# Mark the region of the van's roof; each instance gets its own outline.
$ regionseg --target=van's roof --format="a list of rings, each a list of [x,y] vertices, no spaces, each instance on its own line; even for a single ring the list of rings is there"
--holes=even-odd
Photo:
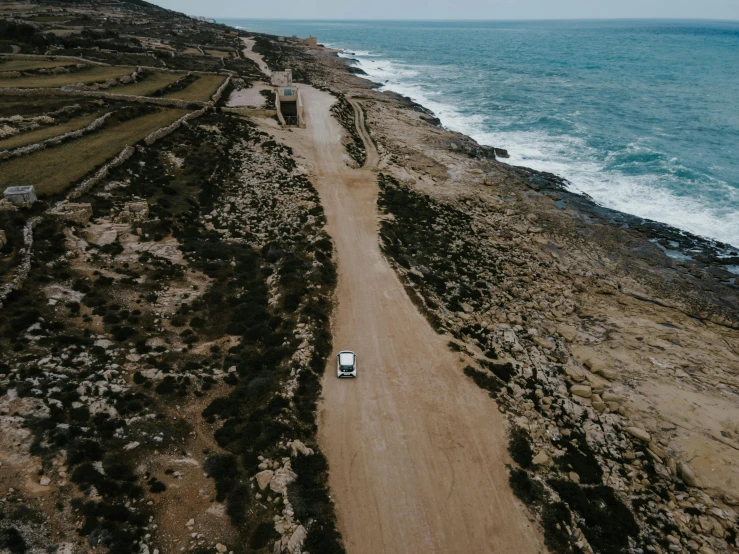
[[[352,365],[354,362],[354,358],[355,354],[350,351],[343,351],[339,353],[339,363],[343,365]]]

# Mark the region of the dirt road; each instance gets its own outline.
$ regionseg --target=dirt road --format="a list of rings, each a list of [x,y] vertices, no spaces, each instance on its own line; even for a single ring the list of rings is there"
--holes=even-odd
[[[251,38],[242,38],[242,43],[243,41],[245,47],[242,52],[245,57],[255,62],[263,73],[268,77],[272,76],[272,72],[267,65],[261,55],[253,51],[253,46],[255,45],[255,41],[253,37]]]
[[[324,399],[321,409],[319,439],[330,463],[330,487],[338,509],[339,523],[349,554],[410,553],[534,553],[543,551],[538,533],[528,520],[523,506],[512,495],[504,465],[507,460],[503,418],[490,398],[463,375],[460,363],[447,347],[447,339],[437,335],[412,304],[401,283],[379,250],[376,206],[377,188],[375,173],[369,169],[350,169],[341,140],[341,129],[328,111],[334,99],[328,94],[306,86],[301,87],[308,128],[274,133],[293,147],[311,169],[327,215],[329,231],[337,246],[339,279],[334,339],[335,350],[350,349],[358,354],[358,379],[337,380],[334,360],[330,359],[324,380]],[[377,154],[372,147],[368,152],[369,165],[377,162]],[[356,121],[363,125],[361,109]]]

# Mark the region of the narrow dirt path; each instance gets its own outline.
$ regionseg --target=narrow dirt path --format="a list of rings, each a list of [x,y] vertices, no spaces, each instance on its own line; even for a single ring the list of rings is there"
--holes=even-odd
[[[262,72],[269,78],[272,74],[272,72],[267,65],[261,55],[253,51],[253,47],[255,44],[255,40],[252,38],[242,38],[242,43],[243,41],[245,47],[242,52],[245,57],[255,62],[259,67]]]
[[[329,484],[337,507],[340,526],[349,554],[458,553],[530,554],[544,551],[538,532],[528,521],[525,509],[512,495],[504,465],[508,461],[503,419],[491,398],[463,375],[460,363],[447,347],[447,339],[436,334],[414,306],[379,248],[376,175],[369,169],[350,169],[341,140],[341,128],[329,114],[334,98],[327,93],[301,85],[307,123],[307,129],[268,130],[290,145],[312,170],[312,178],[319,191],[338,254],[338,304],[335,317],[334,350],[350,349],[358,354],[358,379],[337,380],[335,360],[330,358],[324,380],[324,396],[319,419],[319,440],[330,462]],[[368,141],[368,168],[376,164],[377,154],[372,143]],[[357,110],[358,126],[366,137],[361,110]]]

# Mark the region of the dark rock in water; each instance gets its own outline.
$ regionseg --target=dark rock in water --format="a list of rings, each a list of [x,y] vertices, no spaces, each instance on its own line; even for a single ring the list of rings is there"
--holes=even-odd
[[[441,127],[441,122],[439,118],[435,116],[431,115],[427,115],[425,114],[420,116],[421,119],[432,125],[436,126]]]
[[[579,214],[586,222],[607,224],[640,235],[648,240],[654,246],[643,245],[639,246],[662,258],[666,257],[678,262],[700,265],[702,270],[720,279],[730,281],[728,266],[739,265],[739,251],[730,245],[695,235],[660,222],[653,221],[598,205],[590,196],[569,191],[567,180],[554,174],[516,166],[515,171],[525,178],[531,188],[552,197],[572,211]]]
[[[495,155],[499,158],[508,158],[510,157],[508,151],[504,149],[498,148],[494,148],[495,152]]]
[[[368,75],[365,71],[360,68],[352,66],[348,66],[347,68],[350,73],[358,75]]]

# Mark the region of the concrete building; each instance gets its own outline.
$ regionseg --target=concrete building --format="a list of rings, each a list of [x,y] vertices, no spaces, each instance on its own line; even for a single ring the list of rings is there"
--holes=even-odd
[[[286,69],[283,71],[276,71],[272,73],[271,78],[271,85],[278,87],[287,87],[293,85],[292,73],[292,69]]]
[[[278,118],[283,126],[290,126],[305,127],[303,115],[303,106],[299,88],[296,86],[278,86],[275,104],[278,112]]]
[[[3,194],[6,199],[17,206],[25,206],[33,204],[37,199],[34,186],[15,186],[6,188]]]

